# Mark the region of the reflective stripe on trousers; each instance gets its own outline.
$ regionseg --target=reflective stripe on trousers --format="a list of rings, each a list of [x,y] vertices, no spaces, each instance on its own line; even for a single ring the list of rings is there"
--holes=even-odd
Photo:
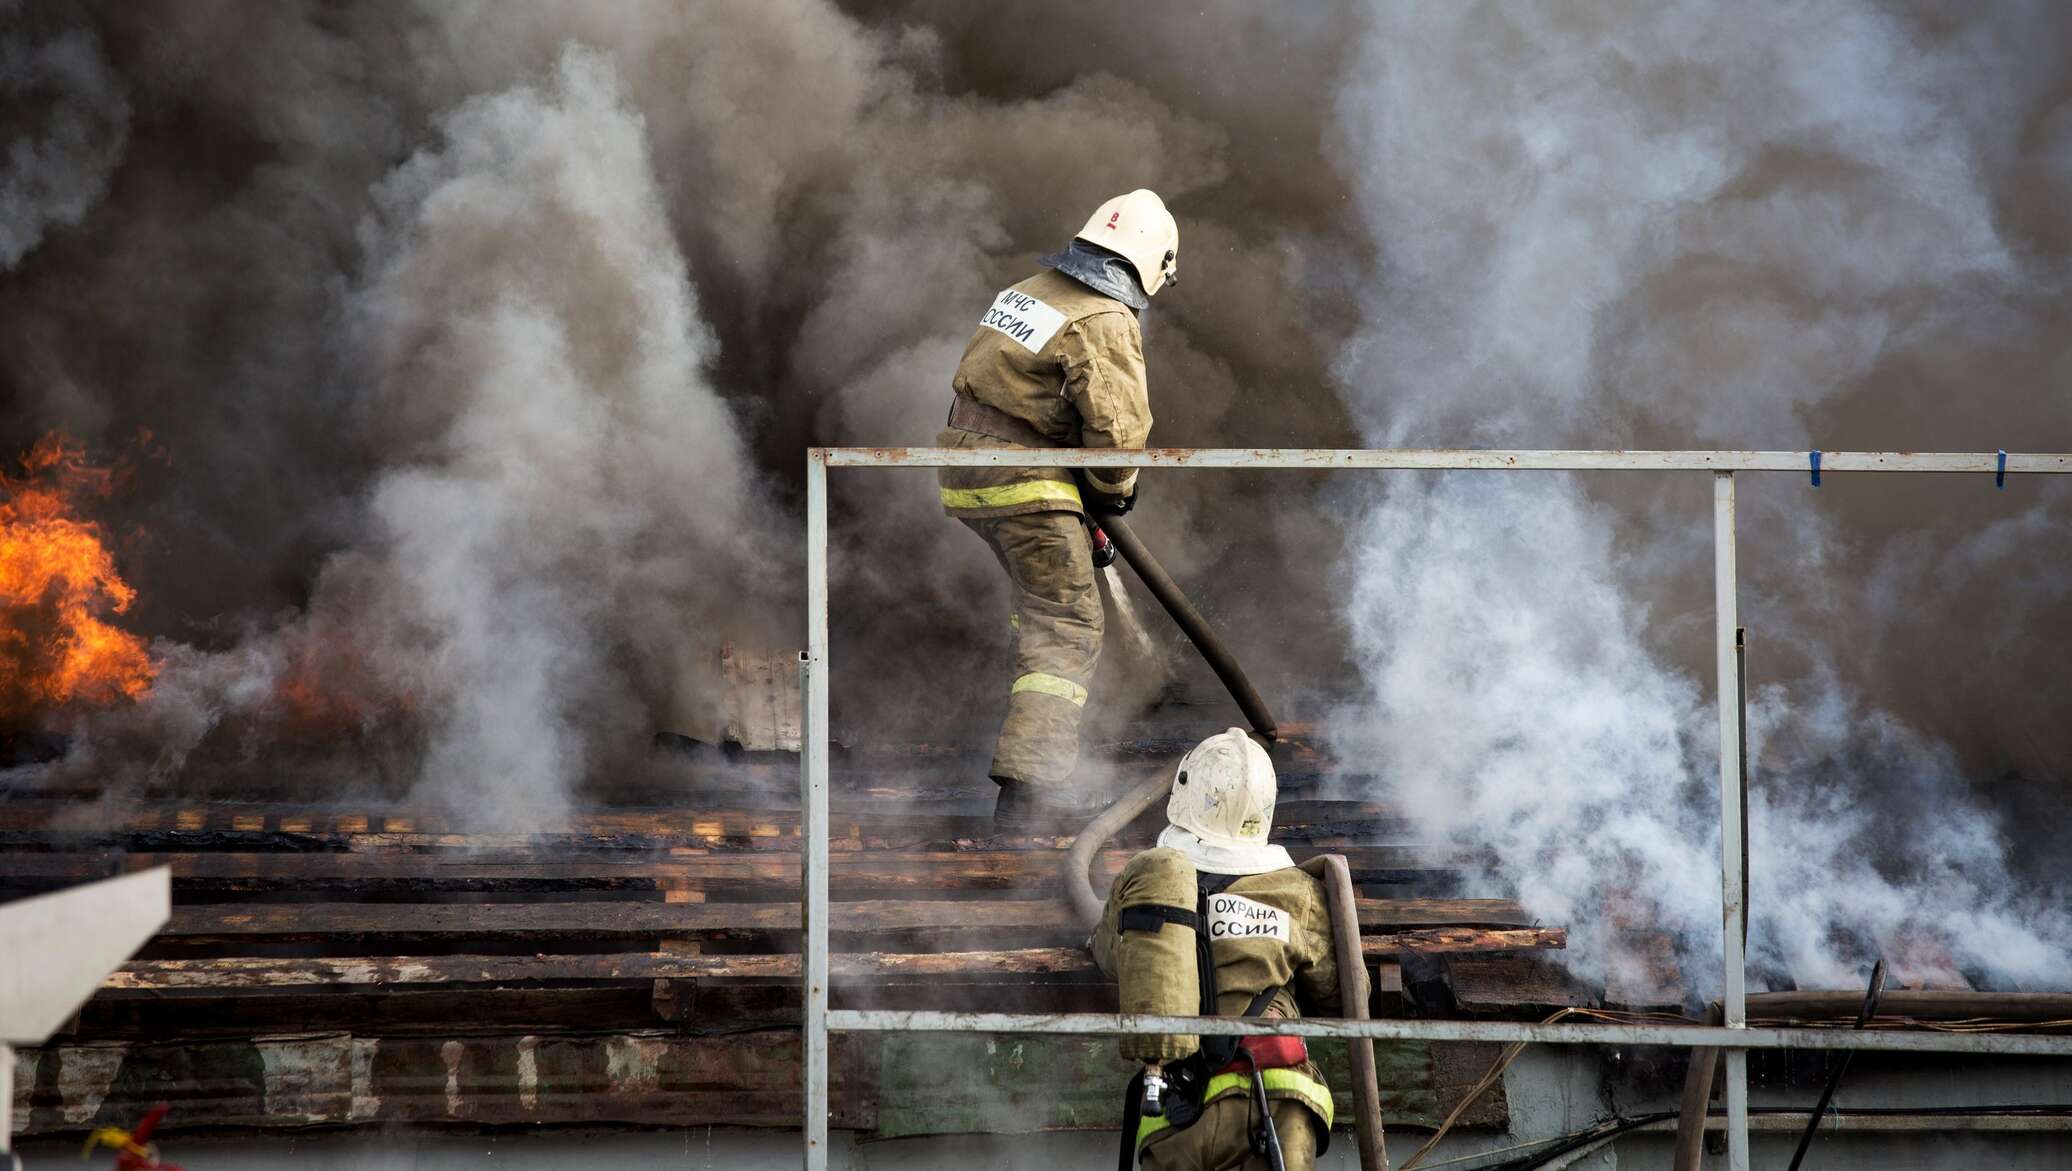
[[[994,777],[1045,788],[1067,785],[1077,764],[1079,724],[1100,652],[1103,618],[1085,525],[1078,514],[1061,510],[1047,511],[962,521],[991,547],[1012,587],[1011,610],[1017,625],[1006,710],[990,770]]]
[[[939,488],[941,500],[944,508],[970,510],[1000,508],[1036,502],[1062,503],[1081,507],[1081,497],[1076,484],[1055,480],[1040,479],[982,488]]]
[[[1277,1093],[1297,1099],[1314,1112],[1328,1130],[1334,1118],[1334,1105],[1329,1088],[1295,1068],[1277,1068],[1260,1071],[1269,1095]],[[1204,1103],[1215,1101],[1219,1095],[1241,1089],[1248,1094],[1252,1091],[1249,1071],[1224,1073],[1213,1076],[1204,1088]],[[1140,1119],[1137,1138],[1139,1148],[1151,1136],[1170,1127],[1169,1119],[1161,1116]]]
[[[1055,696],[1066,700],[1077,706],[1084,707],[1088,697],[1087,689],[1065,678],[1044,672],[1034,672],[1020,675],[1011,686],[1010,694],[1033,692]]]

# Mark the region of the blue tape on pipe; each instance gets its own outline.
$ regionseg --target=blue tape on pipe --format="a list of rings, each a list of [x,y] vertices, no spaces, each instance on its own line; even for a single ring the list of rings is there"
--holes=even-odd
[[[2004,492],[2007,460],[2007,452],[2002,449],[1997,452],[1996,488]]]
[[[1811,486],[1817,489],[1821,483],[1821,466],[1822,452],[1818,450],[1812,450],[1809,454],[1811,473]]]

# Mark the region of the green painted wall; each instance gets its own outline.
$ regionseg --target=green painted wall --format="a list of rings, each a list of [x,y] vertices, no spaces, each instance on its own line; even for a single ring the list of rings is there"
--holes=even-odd
[[[1135,1071],[1118,1057],[1112,1038],[1031,1039],[929,1034],[887,1034],[881,1050],[877,1135],[884,1137],[970,1133],[1004,1133],[1064,1129],[1115,1129],[1121,1125],[1121,1092]],[[1384,1120],[1390,1125],[1435,1126],[1458,1097],[1464,1083],[1451,1062],[1426,1042],[1377,1043]],[[1348,1066],[1344,1043],[1324,1041],[1312,1044],[1312,1054],[1337,1094],[1340,1124],[1349,1127]],[[1477,1113],[1482,1124],[1493,1122],[1486,1107]],[[1465,1078],[1470,1080],[1486,1067],[1486,1059]]]

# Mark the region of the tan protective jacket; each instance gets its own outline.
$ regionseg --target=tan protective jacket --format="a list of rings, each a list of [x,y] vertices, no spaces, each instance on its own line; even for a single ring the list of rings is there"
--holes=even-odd
[[[1338,979],[1326,896],[1321,883],[1300,869],[1291,867],[1236,879],[1208,901],[1207,930],[1216,967],[1217,1014],[1241,1016],[1260,992],[1279,987],[1264,1015],[1299,1018],[1302,1005],[1337,1005]],[[1170,921],[1156,931],[1118,929],[1122,910],[1139,905],[1196,911],[1196,867],[1178,850],[1159,848],[1140,853],[1127,864],[1109,894],[1092,946],[1098,965],[1118,982],[1121,1013],[1194,1016],[1200,1008],[1194,929]],[[1335,1115],[1330,1091],[1313,1062],[1263,1072],[1268,1098],[1297,1100],[1312,1110],[1327,1133]],[[1192,1055],[1201,1047],[1197,1034],[1119,1037],[1120,1055],[1132,1061],[1169,1061]],[[1249,1092],[1250,1080],[1243,1072],[1215,1076],[1207,1083],[1204,1102]],[[1136,1139],[1140,1147],[1169,1128],[1165,1118],[1142,1119]]]
[[[1320,881],[1293,867],[1236,879],[1210,900],[1209,929],[1215,962],[1219,1015],[1241,1015],[1255,996],[1269,987],[1285,986],[1266,1009],[1268,1015],[1300,1017],[1300,1004],[1336,1006],[1340,993],[1326,896]],[[1196,869],[1180,851],[1160,847],[1140,853],[1127,864],[1112,888],[1092,942],[1097,964],[1119,984],[1121,1013],[1197,1016],[1199,1005],[1194,929],[1170,922],[1157,932],[1117,930],[1122,909],[1147,904],[1191,912],[1196,909]],[[1196,1035],[1122,1037],[1118,1042],[1124,1059],[1170,1061],[1193,1054],[1200,1046]]]
[[[1138,320],[1128,306],[1048,268],[1002,292],[986,310],[952,380],[956,392],[1028,424],[1059,447],[1142,448],[1148,440],[1152,422]],[[944,509],[950,516],[975,519],[1053,510],[1084,512],[1072,470],[1055,468],[943,468],[938,475]],[[952,427],[941,432],[937,445],[952,448],[1009,448],[1022,446],[1009,440]],[[1100,491],[1123,497],[1134,488],[1136,469],[1089,469],[1085,473]]]

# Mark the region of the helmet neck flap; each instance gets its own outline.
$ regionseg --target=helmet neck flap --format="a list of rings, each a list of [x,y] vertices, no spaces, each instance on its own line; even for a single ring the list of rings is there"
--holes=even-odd
[[[1075,237],[1063,251],[1041,257],[1040,264],[1058,270],[1096,292],[1114,299],[1139,312],[1147,307],[1149,300],[1134,268],[1125,257]]]
[[[1169,824],[1157,839],[1157,846],[1176,850],[1187,857],[1197,870],[1208,873],[1243,877],[1293,867],[1295,862],[1285,848],[1277,844],[1239,845],[1221,845],[1210,843],[1183,827]]]

